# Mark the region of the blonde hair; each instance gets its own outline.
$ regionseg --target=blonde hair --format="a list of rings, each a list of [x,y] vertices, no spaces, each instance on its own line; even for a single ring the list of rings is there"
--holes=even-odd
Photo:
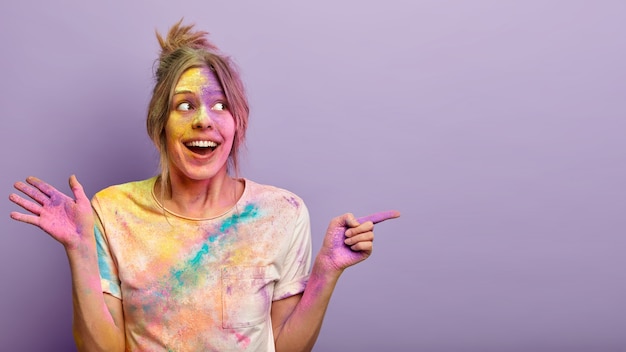
[[[236,66],[229,57],[221,54],[216,46],[207,39],[208,32],[193,30],[194,25],[182,25],[182,20],[171,27],[165,39],[157,32],[156,34],[161,50],[155,75],[156,82],[148,109],[147,120],[147,132],[160,154],[160,167],[161,189],[162,194],[169,192],[170,188],[169,161],[166,145],[165,127],[169,116],[172,97],[177,83],[181,75],[188,69],[198,67],[207,67],[214,72],[225,94],[228,108],[235,120],[235,133],[233,145],[228,160],[228,167],[229,173],[239,174],[238,153],[243,146],[248,123],[249,107],[243,84]]]

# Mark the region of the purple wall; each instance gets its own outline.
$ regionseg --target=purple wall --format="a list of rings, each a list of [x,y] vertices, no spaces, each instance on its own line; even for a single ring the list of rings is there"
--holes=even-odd
[[[58,2],[14,1],[0,6],[0,119],[1,186],[6,198],[15,181],[35,174],[67,191],[67,176],[76,172],[90,196],[107,185],[149,177],[156,171],[156,154],[144,132],[144,116],[151,87],[151,69],[158,50],[153,30],[163,30],[182,17],[213,33],[213,39],[240,64],[249,93],[252,113],[243,176],[287,188],[304,197],[311,211],[315,251],[330,218],[347,211],[360,215],[391,208],[402,210],[403,218],[378,225],[375,254],[367,261],[347,271],[333,298],[315,351],[373,351],[486,352],[626,351],[626,215],[626,40],[625,1],[387,1],[369,5],[359,1],[276,2],[172,1],[160,4],[120,1],[88,3],[74,0]],[[0,349],[10,351],[73,351],[71,332],[71,297],[68,264],[61,246],[37,229],[9,220],[8,213],[17,208],[6,199],[0,203],[0,293]]]

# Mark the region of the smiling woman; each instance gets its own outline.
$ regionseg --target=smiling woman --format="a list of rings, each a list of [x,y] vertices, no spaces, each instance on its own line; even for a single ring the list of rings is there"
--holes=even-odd
[[[235,119],[227,108],[225,95],[215,74],[209,67],[193,67],[186,70],[179,78],[172,101],[171,108],[164,131],[166,142],[165,153],[169,162],[167,168],[172,189],[166,189],[162,183],[156,193],[161,194],[166,208],[180,211],[202,212],[197,217],[215,216],[230,208],[241,195],[243,188],[243,184],[227,177],[227,162],[232,152],[236,131]],[[225,183],[222,188],[226,191],[224,196],[218,195],[215,200],[223,200],[225,196],[229,201],[207,207],[201,205],[195,210],[189,209],[192,199],[178,199],[171,197],[175,186],[186,184],[185,180],[201,181],[223,179]]]
[[[331,219],[322,247],[312,264],[309,215],[303,200],[289,191],[239,177],[237,155],[245,136],[249,109],[240,78],[231,62],[206,39],[207,33],[178,23],[171,28],[166,38],[156,35],[162,48],[153,96],[148,110],[147,129],[161,156],[161,173],[145,180],[108,187],[97,193],[90,203],[75,175],[69,178],[74,197],[70,198],[34,176],[14,185],[31,200],[12,193],[9,199],[32,214],[11,212],[13,219],[38,226],[62,244],[68,255],[72,275],[74,314],[74,336],[79,350],[98,351],[148,350],[189,351],[296,351],[311,350],[317,338],[333,290],[344,269],[369,257],[372,250],[374,224],[400,215],[394,210],[357,219],[350,213]]]

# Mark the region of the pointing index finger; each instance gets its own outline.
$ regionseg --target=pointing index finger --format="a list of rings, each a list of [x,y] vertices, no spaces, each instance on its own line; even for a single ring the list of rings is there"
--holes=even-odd
[[[388,210],[390,211],[385,211],[358,218],[357,220],[360,224],[367,221],[371,221],[375,224],[379,223],[386,220],[397,218],[400,216],[400,212],[399,212],[395,210]]]

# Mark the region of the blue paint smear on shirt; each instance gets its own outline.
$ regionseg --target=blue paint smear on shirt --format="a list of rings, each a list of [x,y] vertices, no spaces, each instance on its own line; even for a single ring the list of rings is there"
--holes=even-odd
[[[213,243],[230,230],[237,227],[238,224],[251,220],[259,216],[258,208],[253,204],[248,204],[241,213],[237,213],[224,220],[219,227],[219,232],[208,237],[208,243],[203,243],[201,247],[183,267],[172,271],[172,275],[180,286],[187,284],[192,284],[198,279],[194,276],[192,276],[201,265],[204,258],[209,254],[210,250],[209,243]]]
[[[255,218],[258,214],[258,210],[253,204],[249,204],[245,207],[243,212],[239,214],[235,214],[228,218],[224,220],[224,221],[220,227],[220,233],[224,233],[232,228],[237,226],[241,222],[251,219]]]
[[[121,295],[121,292],[119,284],[119,280],[113,277],[112,273],[112,269],[109,262],[104,259],[109,257],[105,255],[107,246],[102,233],[97,226],[94,226],[94,234],[96,241],[97,252],[98,260],[98,265],[100,276],[103,280],[109,281],[117,285],[109,285],[109,289],[117,292],[110,292],[111,294],[119,296]]]

